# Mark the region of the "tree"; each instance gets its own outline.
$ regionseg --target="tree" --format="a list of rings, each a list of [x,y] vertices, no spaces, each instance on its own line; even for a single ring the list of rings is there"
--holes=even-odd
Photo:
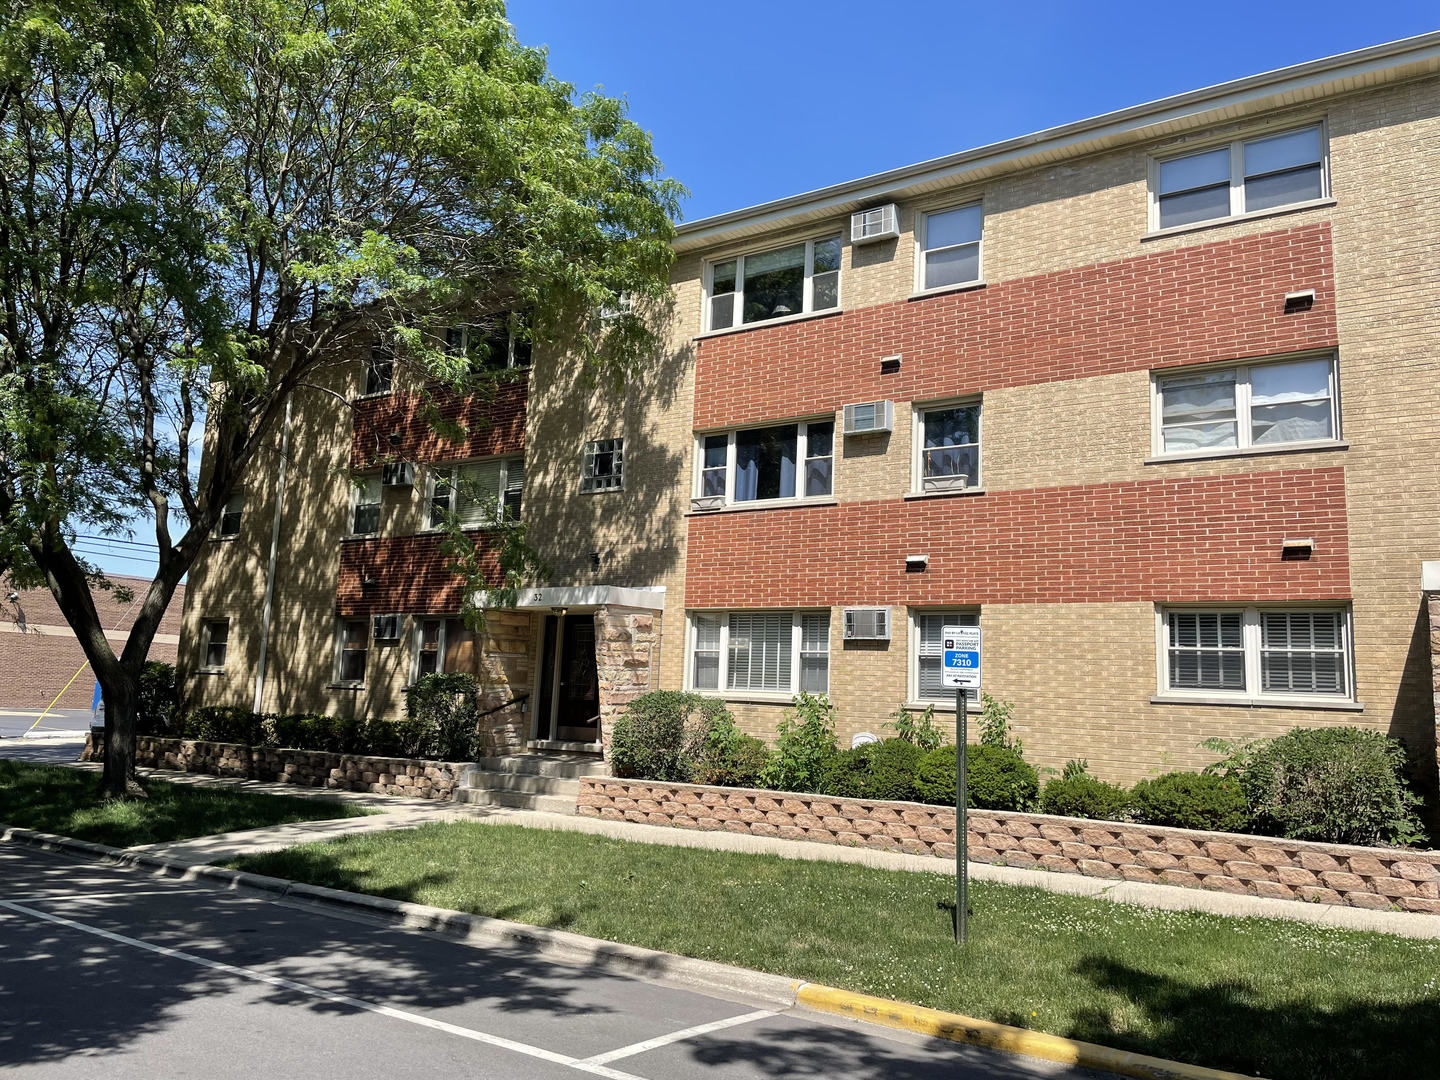
[[[438,328],[468,312],[525,309],[533,336],[554,344],[591,375],[622,377],[658,347],[653,310],[663,303],[680,185],[663,177],[648,136],[628,118],[622,100],[576,91],[548,74],[545,52],[519,45],[499,0],[107,0],[6,0],[0,34],[0,558],[15,578],[48,584],[98,677],[106,706],[105,794],[132,792],[138,678],[160,618],[243,472],[282,417],[289,396],[358,348],[385,339],[441,393],[482,389],[506,377],[436,346]],[[118,530],[139,517],[153,526],[159,562],[118,655],[106,639],[92,597],[104,578],[73,550],[80,529]],[[593,317],[624,294],[635,302],[612,319]]]

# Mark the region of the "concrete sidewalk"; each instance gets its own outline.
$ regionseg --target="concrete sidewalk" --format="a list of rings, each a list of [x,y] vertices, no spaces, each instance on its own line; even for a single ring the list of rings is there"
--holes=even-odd
[[[298,787],[291,785],[142,768],[140,774],[173,783],[226,787],[245,791],[342,802],[383,810],[382,816],[299,823],[137,848],[194,864],[224,862],[239,857],[347,835],[411,828],[431,822],[458,821],[585,833],[633,842],[862,865],[880,869],[953,875],[954,863],[932,857],[725,832],[702,831],[496,807],[461,805],[391,796]],[[1191,910],[1227,916],[1273,918],[1422,939],[1440,939],[1440,918],[1430,914],[1384,911],[1238,895],[1166,885],[1126,882],[972,862],[968,865],[971,879],[1168,910]],[[74,762],[69,767],[98,772],[99,764]]]

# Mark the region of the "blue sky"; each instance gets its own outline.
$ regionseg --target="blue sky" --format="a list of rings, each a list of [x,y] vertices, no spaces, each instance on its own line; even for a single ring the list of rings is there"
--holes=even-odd
[[[551,70],[583,90],[597,85],[629,99],[632,115],[652,136],[666,168],[693,192],[684,214],[692,220],[1286,65],[1440,29],[1440,5],[1430,2],[1256,2],[1237,4],[974,2],[809,2],[737,0],[716,4],[630,0],[510,0],[510,15],[522,43],[549,46]]]
[[[684,210],[688,221],[1271,69],[1439,29],[1440,4],[1332,2],[1187,5],[1125,2],[980,4],[963,2],[809,3],[747,0],[702,4],[655,0],[511,0],[510,13],[521,42],[549,47],[551,71],[583,90],[597,86],[627,97],[633,117],[651,133],[667,170],[693,192]],[[143,526],[131,543],[82,540],[82,550],[109,573],[153,573],[153,536]]]

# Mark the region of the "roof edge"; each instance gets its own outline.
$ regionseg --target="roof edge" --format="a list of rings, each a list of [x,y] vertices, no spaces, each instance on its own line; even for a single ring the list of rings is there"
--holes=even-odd
[[[966,150],[677,225],[674,247],[681,251],[721,241],[735,228],[769,222],[777,225],[801,211],[862,198],[879,198],[920,181],[944,179],[947,174],[961,174],[985,163],[997,164],[1049,150],[1063,150],[1070,144],[1116,137],[1163,121],[1182,118],[1202,110],[1237,105],[1245,100],[1402,66],[1402,62],[1440,59],[1440,30],[1228,81]]]

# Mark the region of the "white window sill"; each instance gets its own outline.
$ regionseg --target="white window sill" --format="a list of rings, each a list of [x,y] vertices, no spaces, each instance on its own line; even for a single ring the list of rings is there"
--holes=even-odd
[[[784,325],[843,314],[844,310],[841,306],[820,311],[804,312],[778,318],[747,323],[741,325],[706,331],[693,336],[693,341]]]
[[[937,296],[946,295],[954,293],[978,290],[986,287],[986,281],[981,281],[968,282],[936,287],[931,289],[915,291],[906,297],[906,301],[915,301]]]
[[[1318,697],[1270,695],[1224,694],[1191,694],[1169,692],[1150,696],[1150,703],[1168,705],[1204,705],[1237,706],[1257,708],[1296,708],[1350,712],[1363,712],[1364,704],[1351,700],[1339,699],[1332,696]]]
[[[1316,442],[1293,443],[1212,450],[1190,451],[1158,454],[1144,459],[1143,464],[1149,465],[1215,459],[1241,458],[1270,455],[1336,451],[1349,449],[1350,443],[1344,440],[1321,440]]]
[[[945,701],[936,700],[926,701],[912,700],[904,702],[902,707],[908,711],[923,711],[927,708],[932,708],[934,712],[955,714],[956,710],[953,695]],[[982,712],[982,707],[977,694],[971,690],[966,709],[967,714],[978,714]]]
[[[325,688],[331,690],[354,691],[363,691],[366,687],[365,683],[332,682],[327,684]]]
[[[341,537],[342,542],[364,541],[378,538],[382,535],[378,532],[358,534],[355,533],[347,534]]]
[[[235,541],[238,537],[238,533],[230,534],[212,534],[208,539],[212,542],[226,542]]]
[[[359,394],[354,400],[358,402],[370,401],[392,396],[394,392],[392,387],[391,390]]]
[[[701,689],[689,691],[705,697],[720,699],[728,702],[775,705],[791,705],[799,691],[787,692],[713,690]]]
[[[1337,205],[1337,200],[1331,196],[1299,203],[1219,218],[1173,226],[1154,230],[1141,237],[1142,242],[1160,239],[1171,236],[1221,227],[1246,221],[1263,219]]]
[[[986,495],[987,491],[982,487],[967,487],[962,489],[952,490],[928,490],[907,492],[903,496],[903,500],[915,500]]]
[[[738,503],[729,503],[713,509],[690,509],[685,516],[706,516],[718,514],[807,507],[818,507],[838,505],[837,500],[832,496],[789,499],[756,500]]]
[[[625,489],[623,484],[618,486],[605,487],[601,488],[580,488],[579,493],[583,495],[599,495],[615,493],[622,493]]]
[[[202,667],[195,670],[195,675],[212,676],[224,675],[224,668]]]

